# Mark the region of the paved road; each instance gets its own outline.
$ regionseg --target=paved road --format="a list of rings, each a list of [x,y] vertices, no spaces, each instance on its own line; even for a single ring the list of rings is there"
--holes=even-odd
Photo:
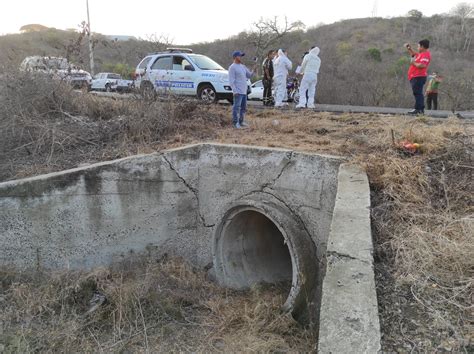
[[[320,104],[316,104],[315,111],[322,112],[349,113],[374,113],[381,114],[402,115],[406,115],[410,109],[383,107],[360,106],[338,105]],[[435,118],[447,118],[454,115],[452,111],[440,110],[435,111],[431,110],[425,111],[425,115]],[[474,111],[459,111],[454,114],[460,118],[474,119]],[[268,107],[264,107],[261,102],[252,101],[248,104],[255,108],[260,107],[263,109],[268,109]],[[294,109],[294,106],[290,104],[289,108],[285,109]]]
[[[383,107],[359,106],[339,105],[317,104],[314,110],[320,112],[351,113],[371,113],[382,114],[401,115],[405,115],[411,109]],[[459,118],[474,119],[474,111],[460,111],[453,114],[453,112],[445,110],[439,110],[435,111],[431,110],[426,110],[425,115],[435,118],[447,118],[454,115],[458,116]],[[98,96],[114,98],[115,99],[140,99],[140,95],[134,94],[124,94],[100,92],[90,92],[93,94]],[[273,108],[263,106],[261,101],[249,101],[249,105],[254,108],[263,109],[275,109]],[[295,109],[294,104],[290,104],[288,107],[282,109]],[[222,101],[220,103],[224,105],[230,105],[226,102]]]

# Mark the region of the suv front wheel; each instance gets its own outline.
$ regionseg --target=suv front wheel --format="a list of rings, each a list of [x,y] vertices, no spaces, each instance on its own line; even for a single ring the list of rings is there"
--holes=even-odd
[[[218,101],[217,94],[215,90],[212,85],[206,84],[200,87],[198,91],[198,98],[204,102],[209,103],[215,103]]]

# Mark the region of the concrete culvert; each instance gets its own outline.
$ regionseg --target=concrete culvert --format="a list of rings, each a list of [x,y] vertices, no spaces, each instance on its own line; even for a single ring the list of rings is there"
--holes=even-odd
[[[0,183],[0,265],[22,269],[88,269],[120,262],[130,253],[145,254],[152,259],[159,259],[166,254],[182,258],[193,267],[204,270],[222,286],[238,289],[247,288],[258,282],[278,283],[278,290],[288,290],[283,309],[290,312],[299,322],[317,325],[319,332],[318,350],[322,353],[337,352],[376,352],[380,350],[380,337],[373,268],[372,243],[370,224],[370,192],[366,174],[354,165],[342,164],[343,160],[335,157],[306,154],[293,151],[228,145],[200,144],[148,155],[131,157],[26,179]]]

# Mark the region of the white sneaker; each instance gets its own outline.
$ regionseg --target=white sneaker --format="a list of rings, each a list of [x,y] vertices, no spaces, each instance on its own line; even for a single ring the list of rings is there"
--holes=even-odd
[[[315,106],[313,105],[306,107],[309,109],[315,109]]]
[[[306,107],[302,105],[298,105],[294,108],[299,109],[306,108]]]

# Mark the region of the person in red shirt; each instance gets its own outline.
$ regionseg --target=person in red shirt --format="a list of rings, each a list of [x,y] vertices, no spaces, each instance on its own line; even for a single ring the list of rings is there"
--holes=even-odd
[[[431,55],[429,50],[429,40],[423,39],[418,44],[418,52],[413,50],[410,44],[404,44],[411,57],[411,63],[408,72],[408,78],[410,82],[415,100],[415,108],[407,114],[413,115],[424,114],[424,103],[423,86],[426,84],[428,68],[431,60]]]

